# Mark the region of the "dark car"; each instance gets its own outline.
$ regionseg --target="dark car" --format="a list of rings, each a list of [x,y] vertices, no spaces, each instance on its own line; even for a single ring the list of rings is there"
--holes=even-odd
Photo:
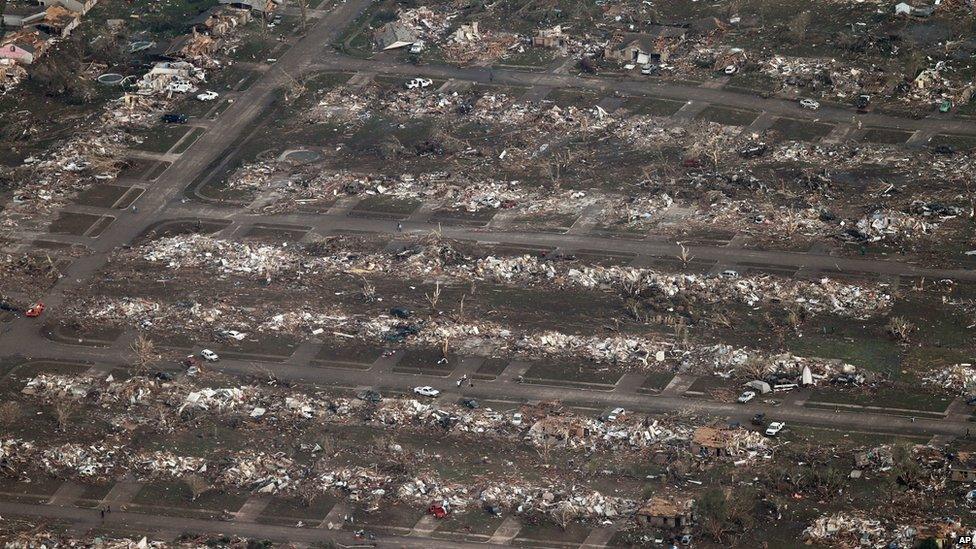
[[[767,147],[765,143],[758,143],[744,148],[739,151],[739,155],[743,158],[753,158],[761,156],[767,151]]]
[[[765,413],[758,413],[753,416],[751,423],[757,426],[765,426]]]
[[[185,114],[175,113],[167,113],[162,116],[162,121],[165,123],[169,123],[184,124],[188,122],[188,118]]]
[[[477,400],[468,398],[466,398],[461,400],[461,404],[466,407],[470,409],[476,409],[480,406]]]
[[[940,155],[952,155],[956,152],[954,148],[950,145],[942,144],[934,147],[933,152]]]

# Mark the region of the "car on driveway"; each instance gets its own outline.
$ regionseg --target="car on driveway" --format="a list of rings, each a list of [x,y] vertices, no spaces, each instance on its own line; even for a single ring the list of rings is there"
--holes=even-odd
[[[756,398],[756,393],[752,391],[745,391],[738,397],[737,402],[740,403],[747,403],[751,401]]]
[[[425,88],[430,86],[434,83],[432,80],[425,78],[415,78],[406,83],[406,88],[409,89]]]
[[[799,101],[799,105],[803,108],[812,110],[816,110],[820,108],[820,103],[812,99],[805,98]]]
[[[768,426],[765,431],[765,435],[770,437],[778,435],[786,426],[785,422],[771,422]]]
[[[214,362],[219,360],[219,356],[213,351],[209,349],[203,349],[200,354],[206,360],[210,362]]]
[[[211,101],[219,97],[219,93],[212,91],[207,91],[197,95],[196,98],[201,101]]]
[[[413,389],[414,393],[421,396],[431,397],[435,397],[439,395],[440,391],[432,387],[428,386],[418,386]]]

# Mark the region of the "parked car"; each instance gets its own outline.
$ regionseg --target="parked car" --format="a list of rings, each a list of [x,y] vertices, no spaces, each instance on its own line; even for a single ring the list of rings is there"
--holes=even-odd
[[[756,426],[760,426],[760,427],[765,425],[765,413],[756,413],[751,420],[751,423]]]
[[[950,111],[952,107],[952,102],[947,99],[942,101],[939,105],[939,112],[944,113],[946,113]]]
[[[756,398],[756,393],[752,391],[745,391],[738,397],[737,402],[740,403],[747,403],[751,401]]]
[[[188,118],[185,114],[175,113],[167,113],[162,116],[162,121],[165,123],[173,123],[184,124],[188,122]]]
[[[659,73],[659,69],[657,65],[651,64],[646,64],[642,66],[640,73],[643,75],[655,75]]]
[[[523,414],[521,413],[516,413],[512,415],[511,423],[512,425],[517,426],[521,425],[523,421]]]
[[[212,91],[206,91],[197,95],[196,98],[201,101],[211,101],[219,97],[219,93]]]
[[[439,395],[440,391],[436,389],[429,386],[418,386],[413,389],[413,392],[418,395],[429,397],[435,397]]]
[[[426,88],[433,84],[432,80],[424,78],[415,78],[406,83],[406,88],[409,89]]]
[[[799,105],[803,108],[812,110],[816,110],[820,108],[820,103],[812,99],[805,98],[799,101]]]
[[[210,362],[214,362],[219,360],[219,356],[213,351],[209,349],[203,349],[200,354],[206,360]]]
[[[409,53],[414,54],[418,54],[422,52],[424,45],[423,41],[419,41],[412,43],[409,49]]]
[[[951,145],[942,144],[933,148],[933,153],[941,155],[951,155],[955,154],[955,150]]]
[[[721,276],[725,278],[737,278],[739,277],[739,273],[737,271],[729,269],[728,269],[721,271]]]
[[[765,431],[765,436],[777,436],[786,426],[785,422],[771,422],[768,426]]]
[[[173,81],[168,84],[166,88],[169,91],[179,93],[188,93],[194,89],[193,85],[189,82],[185,81]]]
[[[855,101],[855,106],[859,112],[866,112],[870,106],[871,96],[867,94],[860,94]]]
[[[381,394],[377,391],[370,389],[365,389],[358,394],[357,398],[364,401],[369,402],[376,404],[381,402],[382,398]]]
[[[738,72],[738,68],[736,65],[732,64],[727,66],[724,69],[724,73],[727,75],[733,75]]]
[[[246,334],[235,330],[226,330],[222,332],[221,331],[221,335],[226,338],[232,339],[237,341],[241,341],[246,338]]]
[[[480,406],[479,402],[476,399],[466,398],[461,400],[461,404],[467,408],[472,409],[478,409]]]

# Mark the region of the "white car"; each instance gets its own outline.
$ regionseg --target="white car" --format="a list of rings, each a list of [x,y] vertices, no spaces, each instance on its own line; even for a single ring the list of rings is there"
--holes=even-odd
[[[765,436],[775,436],[779,434],[786,426],[785,422],[771,422],[765,431]]]
[[[512,415],[511,423],[512,425],[517,426],[521,425],[523,421],[523,415],[520,413],[516,413]]]
[[[798,104],[803,108],[812,110],[816,110],[820,108],[820,103],[812,99],[801,99]]]
[[[203,349],[200,354],[206,360],[210,362],[214,362],[219,360],[219,356],[211,350],[207,349]]]
[[[201,101],[211,101],[219,97],[219,93],[212,91],[207,91],[197,95],[196,98]]]
[[[727,278],[736,278],[740,277],[738,272],[734,270],[729,269],[727,270],[722,271],[721,276]]]
[[[167,85],[167,90],[178,93],[186,93],[190,92],[194,89],[192,85],[188,82],[184,81],[173,81]]]
[[[729,65],[724,68],[724,73],[727,75],[731,75],[735,74],[738,70],[737,66],[733,64]]]
[[[409,49],[409,53],[413,54],[417,54],[421,53],[424,47],[424,43],[421,41],[417,41],[412,44]]]
[[[429,386],[420,386],[414,388],[413,391],[414,393],[422,396],[431,397],[435,397],[439,395],[440,391]]]
[[[409,89],[426,88],[433,84],[432,80],[424,78],[416,78],[406,83],[406,88]]]
[[[625,414],[625,408],[617,407],[610,411],[605,417],[606,421],[611,422],[616,420],[620,416]]]
[[[756,393],[752,391],[745,391],[738,397],[737,402],[740,403],[748,403],[756,397]]]
[[[227,338],[237,340],[235,341],[240,341],[244,340],[247,334],[234,330],[227,330],[223,332],[222,331],[222,335]]]

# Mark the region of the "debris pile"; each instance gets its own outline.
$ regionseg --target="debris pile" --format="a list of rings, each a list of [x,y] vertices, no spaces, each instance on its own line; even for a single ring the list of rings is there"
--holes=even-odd
[[[518,46],[520,41],[518,36],[511,33],[496,31],[485,31],[479,30],[477,21],[470,24],[462,24],[446,42],[442,48],[445,59],[451,62],[466,65],[472,64],[485,65],[502,57],[511,48]]]
[[[178,479],[190,474],[205,473],[207,469],[207,460],[201,457],[181,456],[165,451],[157,451],[153,452],[143,452],[136,455],[132,458],[133,468],[142,474],[144,478],[168,477]]]
[[[258,493],[267,494],[276,494],[289,491],[295,488],[296,469],[293,460],[281,453],[268,454],[264,452],[247,451],[233,456],[228,467],[220,472],[218,482],[222,484],[246,488]]]
[[[122,446],[109,443],[104,443],[87,445],[74,443],[67,443],[43,451],[39,457],[42,468],[52,475],[59,476],[76,476],[91,479],[104,480],[112,477],[114,472],[121,466],[121,452]]]
[[[953,393],[967,395],[972,393],[976,387],[976,370],[971,363],[960,363],[954,365],[942,368],[930,373],[922,379],[924,383],[938,387],[944,388]]]

